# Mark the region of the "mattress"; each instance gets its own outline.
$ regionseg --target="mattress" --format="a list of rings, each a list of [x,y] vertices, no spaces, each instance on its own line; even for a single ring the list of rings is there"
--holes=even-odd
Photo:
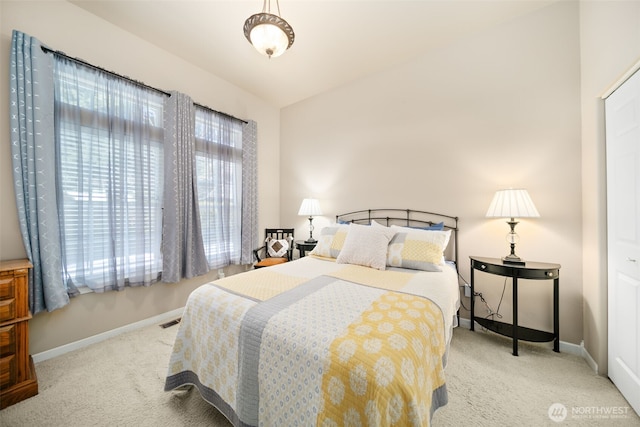
[[[308,256],[282,265],[249,271],[205,284],[194,291],[187,301],[170,359],[165,386],[166,392],[189,384],[197,387],[202,397],[228,418],[234,426],[343,425],[428,425],[435,410],[447,403],[447,395],[444,369],[459,302],[459,289],[455,267],[449,263],[438,272],[393,268],[381,270],[350,264],[339,264],[333,259]]]

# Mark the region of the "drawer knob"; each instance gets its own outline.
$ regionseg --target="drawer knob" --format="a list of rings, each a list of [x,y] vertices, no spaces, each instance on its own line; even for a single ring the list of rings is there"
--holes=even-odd
[[[546,273],[548,277],[553,277],[554,273],[550,271],[551,272],[548,272]]]
[[[479,267],[484,270],[485,268],[486,270],[486,265],[483,264]]]

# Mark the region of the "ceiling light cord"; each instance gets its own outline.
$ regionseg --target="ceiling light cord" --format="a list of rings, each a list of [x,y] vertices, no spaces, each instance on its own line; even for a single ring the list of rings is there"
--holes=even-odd
[[[271,13],[271,0],[264,0],[263,2],[263,6],[262,13]],[[279,2],[280,1],[276,0],[277,14],[279,16],[281,16],[281,14],[279,6]]]

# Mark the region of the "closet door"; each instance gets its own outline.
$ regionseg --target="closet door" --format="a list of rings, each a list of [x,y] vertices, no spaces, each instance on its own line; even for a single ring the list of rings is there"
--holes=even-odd
[[[608,375],[637,413],[640,413],[640,71],[638,71],[610,95],[605,101],[606,121],[607,190],[608,280]]]

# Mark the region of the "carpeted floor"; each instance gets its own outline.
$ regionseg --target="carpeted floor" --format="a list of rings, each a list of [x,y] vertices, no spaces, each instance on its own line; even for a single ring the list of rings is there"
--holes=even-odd
[[[446,372],[450,403],[435,413],[433,426],[540,426],[561,424],[579,426],[640,426],[640,419],[608,379],[595,375],[582,359],[574,355],[553,353],[546,345],[521,344],[519,358],[511,355],[511,341],[502,336],[456,328]],[[171,348],[178,326],[165,329],[149,326],[59,357],[36,364],[40,393],[36,396],[0,411],[0,425],[7,427],[108,426],[231,426],[212,406],[201,399],[197,390],[164,392],[163,387]],[[566,418],[558,423],[549,417],[549,408],[565,407]]]

